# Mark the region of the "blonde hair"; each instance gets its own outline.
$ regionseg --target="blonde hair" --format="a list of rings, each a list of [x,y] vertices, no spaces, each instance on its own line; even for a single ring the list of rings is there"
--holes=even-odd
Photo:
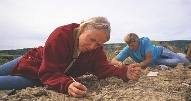
[[[86,29],[96,29],[103,30],[105,33],[107,38],[107,42],[110,38],[110,34],[111,30],[110,26],[110,22],[108,22],[107,18],[100,16],[96,17],[93,17],[85,21],[82,21],[79,27],[79,29],[80,33],[82,28],[85,24],[86,25],[85,28]]]
[[[126,35],[124,39],[124,41],[128,44],[130,44],[132,42],[138,42],[139,40],[139,36],[137,34],[133,33],[130,33]]]

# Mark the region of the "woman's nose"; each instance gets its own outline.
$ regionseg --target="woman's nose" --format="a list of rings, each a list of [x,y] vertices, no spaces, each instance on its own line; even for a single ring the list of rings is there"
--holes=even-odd
[[[92,43],[90,46],[91,50],[93,50],[97,48],[96,43]]]

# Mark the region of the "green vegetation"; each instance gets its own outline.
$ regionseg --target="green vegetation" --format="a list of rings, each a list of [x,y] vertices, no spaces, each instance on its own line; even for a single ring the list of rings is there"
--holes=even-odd
[[[166,42],[179,48],[180,49],[185,50],[189,44],[190,42],[191,44],[191,40],[174,40],[172,41],[163,41],[161,42]]]
[[[158,41],[152,41],[152,44],[157,46],[161,46],[160,42]]]
[[[32,48],[24,48],[24,49],[10,50],[0,50],[0,65],[1,65],[14,59],[22,55],[30,49]]]
[[[23,48],[23,49],[9,50],[0,50],[0,54],[4,54],[15,55],[22,55],[27,51],[31,49],[32,48]]]

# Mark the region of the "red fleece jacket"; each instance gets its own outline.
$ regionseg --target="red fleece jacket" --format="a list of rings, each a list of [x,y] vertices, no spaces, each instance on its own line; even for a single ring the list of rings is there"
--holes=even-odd
[[[68,88],[69,84],[73,82],[71,78],[67,76],[78,77],[88,72],[91,73],[95,75],[100,79],[102,79],[113,76],[116,76],[124,80],[126,80],[126,72],[128,68],[117,68],[110,64],[107,59],[103,46],[101,46],[98,48],[92,51],[86,52],[82,52],[71,67],[68,72],[64,73],[63,72],[71,62],[73,60],[72,55],[73,57],[74,47],[73,30],[79,26],[79,24],[72,23],[64,26],[61,26],[57,28],[51,33],[46,42],[44,47],[40,46],[37,48],[32,49],[24,54],[20,61],[17,64],[12,70],[9,75],[22,75],[29,78],[39,78],[44,85],[49,85],[53,89],[59,92],[63,93],[67,93]]]

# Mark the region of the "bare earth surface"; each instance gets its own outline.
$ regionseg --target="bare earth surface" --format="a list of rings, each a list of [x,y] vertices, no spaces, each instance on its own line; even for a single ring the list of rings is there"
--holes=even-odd
[[[90,74],[91,75],[85,75],[78,78],[77,77],[78,81],[85,85],[88,89],[88,93],[86,97],[82,98],[75,98],[71,97],[67,94],[62,94],[52,90],[48,90],[47,87],[42,87],[28,88],[21,90],[17,90],[15,94],[11,96],[10,96],[6,99],[0,99],[3,101],[191,101],[191,65],[185,67],[181,64],[178,65],[178,66],[174,68],[170,68],[170,66],[168,70],[162,70],[160,66],[150,67],[148,67],[144,70],[143,70],[141,78],[137,81],[135,81],[123,82],[122,80],[115,77],[99,80],[94,76]],[[147,75],[150,71],[154,72],[158,72],[157,76],[147,76]],[[4,96],[3,95],[10,90],[5,91],[1,90],[0,92],[0,96]]]

